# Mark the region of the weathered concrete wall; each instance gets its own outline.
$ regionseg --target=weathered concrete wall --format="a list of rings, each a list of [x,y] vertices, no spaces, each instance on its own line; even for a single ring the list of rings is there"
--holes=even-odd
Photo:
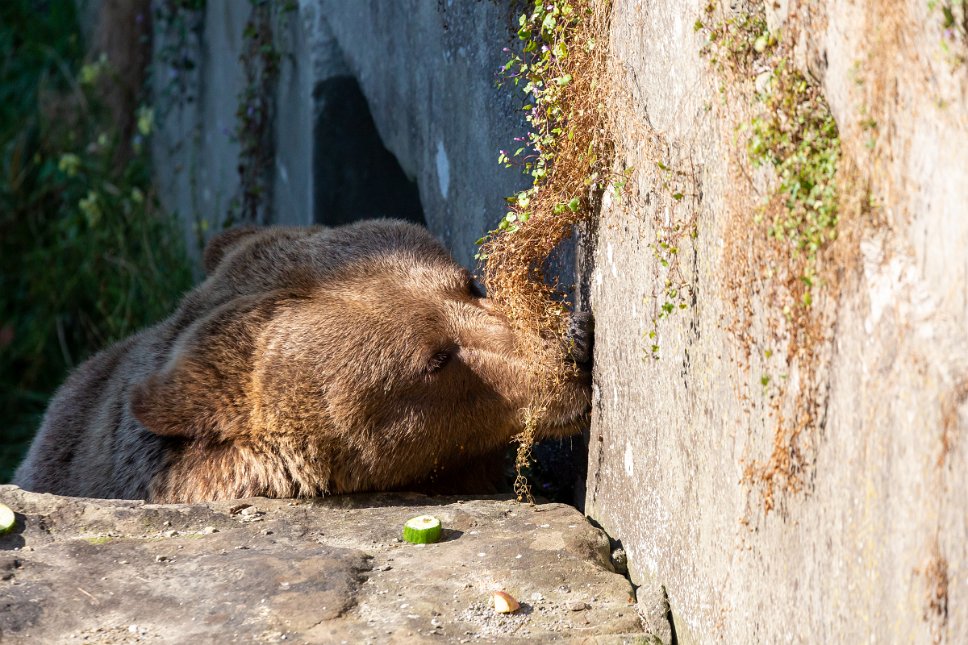
[[[723,81],[702,51],[705,30],[693,30],[707,2],[617,0],[613,9],[611,46],[629,90],[619,114],[620,161],[639,170],[630,203],[606,202],[594,245],[591,299],[596,318],[596,386],[585,510],[625,545],[641,601],[647,606],[667,590],[680,642],[965,642],[968,637],[968,482],[965,441],[968,364],[968,70],[945,59],[939,14],[922,2],[821,2],[807,8],[791,1],[771,16],[771,28],[801,35],[797,62],[818,76],[840,130],[844,155],[854,160],[878,207],[840,223],[854,238],[840,242],[855,255],[843,259],[839,297],[830,293],[814,306],[829,312],[818,373],[821,423],[804,431],[803,490],[777,492],[777,507],[765,513],[760,483],[743,480],[747,464],[770,457],[777,418],[769,412],[772,393],[759,380],[772,366],[761,353],[772,346],[763,313],[778,303],[736,301],[726,282],[739,271],[728,251],[739,227],[754,227],[752,215],[764,196],[761,178],[744,176],[745,134],[734,127],[750,120],[749,104],[719,94]],[[692,306],[658,322],[660,359],[650,358],[650,337],[668,271],[653,253],[657,226],[679,220],[698,223],[696,240],[683,237],[679,267],[697,295]],[[763,340],[748,358],[729,321],[748,304],[753,337]],[[683,173],[669,177],[656,162]]]
[[[164,206],[179,215],[184,225],[189,250],[200,258],[199,239],[209,230],[218,229],[240,187],[237,169],[239,146],[233,135],[238,98],[244,81],[238,60],[242,42],[242,31],[249,14],[249,4],[238,2],[208,2],[201,16],[189,10],[170,15],[171,25],[156,17],[152,85],[159,128],[153,139],[153,156],[160,197]]]
[[[493,85],[511,33],[509,10],[498,3],[412,2],[321,2],[306,0],[278,21],[275,43],[282,55],[275,123],[276,160],[270,221],[287,224],[342,223],[348,211],[364,216],[399,216],[419,218],[412,208],[416,197],[402,183],[414,181],[426,222],[466,266],[474,265],[475,241],[504,215],[504,198],[523,185],[525,177],[496,163],[498,150],[524,131],[515,99]],[[233,141],[239,97],[244,87],[240,61],[249,4],[227,0],[208,1],[198,48],[197,101],[173,112],[164,134],[156,140],[156,157],[165,203],[189,220],[204,220],[208,229],[218,228],[238,190],[238,145]],[[368,106],[376,132],[350,119],[337,128],[320,116],[358,112]],[[348,93],[341,79],[355,79],[367,105],[346,104]],[[154,91],[160,95],[170,83],[170,77],[159,73]]]

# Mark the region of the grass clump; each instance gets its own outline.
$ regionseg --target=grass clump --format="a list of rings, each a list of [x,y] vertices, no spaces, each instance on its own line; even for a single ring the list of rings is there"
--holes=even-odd
[[[4,420],[0,453],[0,481],[8,481],[37,426],[49,396],[69,371],[93,352],[164,316],[191,282],[191,272],[175,222],[160,209],[151,178],[147,140],[153,129],[153,111],[143,107],[132,114],[133,136],[124,136],[116,115],[103,103],[104,88],[119,81],[111,64],[102,57],[86,61],[73,0],[50,0],[41,11],[32,0],[10,0],[0,3],[0,231],[0,413]]]
[[[589,0],[538,0],[518,17],[517,50],[508,49],[509,58],[501,71],[499,84],[520,90],[529,131],[516,140],[517,150],[500,150],[499,162],[508,167],[518,167],[533,179],[530,187],[508,198],[508,210],[496,229],[479,240],[484,282],[491,297],[502,306],[512,325],[526,332],[521,336],[534,338],[535,381],[547,384],[524,413],[525,430],[519,441],[517,494],[531,498],[521,470],[530,462],[530,449],[547,404],[567,377],[563,344],[545,340],[564,337],[568,321],[565,299],[557,284],[546,281],[545,262],[557,246],[571,235],[575,224],[590,217],[596,208],[598,195],[610,183],[619,184],[624,178],[610,178],[611,148],[603,98],[606,42],[610,2]]]

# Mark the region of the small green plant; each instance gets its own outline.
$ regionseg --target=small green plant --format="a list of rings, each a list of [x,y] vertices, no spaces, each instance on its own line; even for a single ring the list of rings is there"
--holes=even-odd
[[[770,214],[768,204],[763,207],[760,215],[770,218],[769,235],[807,257],[801,278],[809,288],[815,284],[817,252],[836,237],[839,205],[836,177],[840,154],[840,142],[837,125],[817,88],[783,59],[771,69],[763,91],[759,95],[763,108],[749,123],[747,146],[749,156],[754,166],[768,166],[774,169],[778,182],[776,194],[783,206]],[[810,289],[803,293],[803,304],[811,305]]]
[[[776,45],[775,37],[770,35],[764,12],[735,12],[722,19],[715,19],[714,13],[718,7],[711,1],[705,8],[705,20],[698,18],[694,25],[695,31],[707,30],[708,43],[703,49],[702,53],[707,56],[710,64],[722,71],[749,68],[766,50]]]
[[[766,222],[769,235],[795,256],[791,263],[798,267],[799,279],[805,287],[799,295],[801,305],[809,307],[813,300],[812,292],[818,281],[816,269],[818,252],[836,238],[839,218],[839,199],[836,179],[840,158],[840,140],[837,125],[817,84],[793,68],[780,45],[780,34],[770,32],[763,12],[737,12],[719,20],[712,19],[716,6],[710,2],[706,9],[705,20],[696,21],[697,30],[707,30],[708,43],[703,50],[712,65],[725,76],[743,78],[755,74],[755,94],[757,106],[751,119],[739,128],[745,134],[748,158],[754,167],[769,167],[775,172],[776,184],[771,196],[763,203],[755,216],[756,223]]]
[[[91,537],[83,538],[86,543],[97,546],[110,543],[115,539],[110,536],[97,536],[95,537]]]
[[[968,2],[964,0],[928,0],[928,7],[930,11],[939,13],[941,17],[942,37],[941,46],[944,52],[955,65],[963,65],[968,63]]]
[[[209,213],[199,211],[196,206],[201,200],[197,181],[198,169],[198,151],[202,140],[201,120],[184,118],[195,106],[201,81],[200,66],[207,0],[158,0],[153,5],[155,51],[147,70],[149,78],[154,78],[151,102],[157,127],[164,130],[171,121],[173,125],[156,145],[164,145],[170,159],[185,155],[187,163],[175,163],[172,169],[177,175],[185,171],[190,191],[191,212],[181,213],[181,217],[191,221],[197,249],[200,253],[204,247]],[[190,123],[188,131],[176,136],[175,132]]]
[[[498,162],[507,168],[518,167],[531,176],[531,186],[508,198],[509,209],[496,228],[477,241],[479,246],[501,233],[513,234],[530,219],[532,201],[546,182],[565,126],[566,116],[562,102],[573,75],[565,67],[569,52],[569,43],[579,17],[573,5],[566,1],[544,2],[539,0],[534,3],[532,10],[519,16],[517,35],[521,48],[515,52],[508,46],[504,50],[510,57],[499,71],[497,87],[509,85],[522,91],[526,98],[522,107],[530,130],[525,135],[513,139],[517,148],[513,153],[503,149],[499,151]],[[576,213],[580,207],[580,200],[575,196],[554,205],[558,215],[566,211]],[[487,249],[482,249],[475,257],[480,260],[487,260]]]
[[[527,222],[536,208],[549,210],[552,215],[574,222],[586,216],[590,206],[587,195],[609,188],[620,194],[631,173],[631,168],[618,177],[611,177],[608,168],[609,156],[606,143],[593,133],[581,131],[604,107],[596,97],[586,95],[590,78],[580,76],[589,60],[598,58],[599,34],[587,28],[595,13],[588,0],[535,0],[530,11],[519,15],[517,33],[520,49],[504,48],[509,57],[498,73],[497,87],[511,86],[521,91],[525,98],[522,108],[529,127],[527,134],[514,139],[516,150],[500,149],[497,161],[507,168],[518,167],[531,178],[531,186],[507,198],[509,209],[496,228],[478,240],[478,246],[494,240],[503,233],[514,234]],[[480,260],[487,260],[487,249],[483,247],[476,257]],[[554,165],[563,167],[556,178],[551,178]],[[577,140],[588,144],[584,149],[575,145]],[[569,157],[565,160],[559,159],[563,150]]]
[[[197,73],[206,4],[206,0],[158,0],[153,7],[156,34],[160,35],[158,45],[150,71],[158,77],[158,92],[151,101],[158,112],[158,118],[162,121],[173,111],[195,103],[198,84]]]
[[[499,162],[509,168],[514,164],[520,165],[533,179],[533,186],[513,198],[525,215],[530,198],[547,177],[562,135],[567,125],[562,99],[574,77],[564,66],[569,54],[569,38],[580,16],[568,1],[549,2],[535,2],[532,12],[520,15],[517,36],[523,45],[521,52],[513,52],[501,71],[498,87],[509,81],[529,98],[523,107],[530,129],[526,135],[515,140],[521,144],[510,157],[506,150],[500,150]],[[560,209],[568,208],[573,212],[577,211],[579,204],[577,197],[556,206]]]
[[[697,207],[693,173],[675,169],[663,161],[656,161],[658,193],[671,201],[668,213],[676,213],[667,220],[663,217],[654,217],[655,240],[651,245],[653,254],[660,265],[659,288],[646,298],[644,305],[653,307],[654,311],[651,321],[651,328],[643,333],[646,346],[646,357],[658,360],[661,356],[660,323],[676,313],[688,309],[696,297],[695,285],[686,277],[681,264],[681,252],[683,244],[696,239],[698,235],[696,217]],[[663,153],[667,158],[670,153],[669,147],[662,143]]]
[[[51,0],[41,12],[32,0],[10,0],[0,3],[0,163],[0,414],[4,420],[0,448],[0,481],[7,481],[31,438],[48,398],[69,370],[95,351],[166,315],[192,280],[176,221],[161,210],[152,184],[146,140],[154,128],[153,111],[141,107],[132,141],[124,141],[98,93],[102,81],[111,79],[114,71],[103,58],[85,62],[73,0]],[[131,154],[118,155],[123,146]]]

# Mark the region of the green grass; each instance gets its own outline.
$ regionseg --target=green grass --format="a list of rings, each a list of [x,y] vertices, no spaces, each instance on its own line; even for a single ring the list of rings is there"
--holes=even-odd
[[[99,100],[98,90],[113,77],[109,64],[100,62],[86,64],[73,0],[5,0],[0,3],[0,425],[0,482],[8,481],[35,430],[47,400],[71,368],[105,345],[157,320],[171,310],[180,294],[191,285],[191,270],[173,217],[161,212],[151,182],[147,138],[150,134],[150,113],[144,112],[134,141],[122,141],[116,125]]]

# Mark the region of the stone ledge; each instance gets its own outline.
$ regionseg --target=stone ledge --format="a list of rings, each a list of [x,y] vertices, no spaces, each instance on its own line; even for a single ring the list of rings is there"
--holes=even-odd
[[[0,639],[4,642],[126,643],[217,642],[462,642],[568,641],[603,643],[640,642],[644,637],[629,581],[611,570],[607,537],[573,508],[562,504],[524,505],[504,497],[478,499],[400,494],[365,495],[306,500],[253,499],[192,505],[149,505],[141,502],[71,498],[26,492],[14,486],[0,486],[0,499],[17,513],[17,529],[0,538]],[[440,543],[416,547],[398,539],[405,519],[425,512],[440,518],[446,530]],[[498,615],[488,606],[490,591],[504,589],[522,602],[517,614]]]

